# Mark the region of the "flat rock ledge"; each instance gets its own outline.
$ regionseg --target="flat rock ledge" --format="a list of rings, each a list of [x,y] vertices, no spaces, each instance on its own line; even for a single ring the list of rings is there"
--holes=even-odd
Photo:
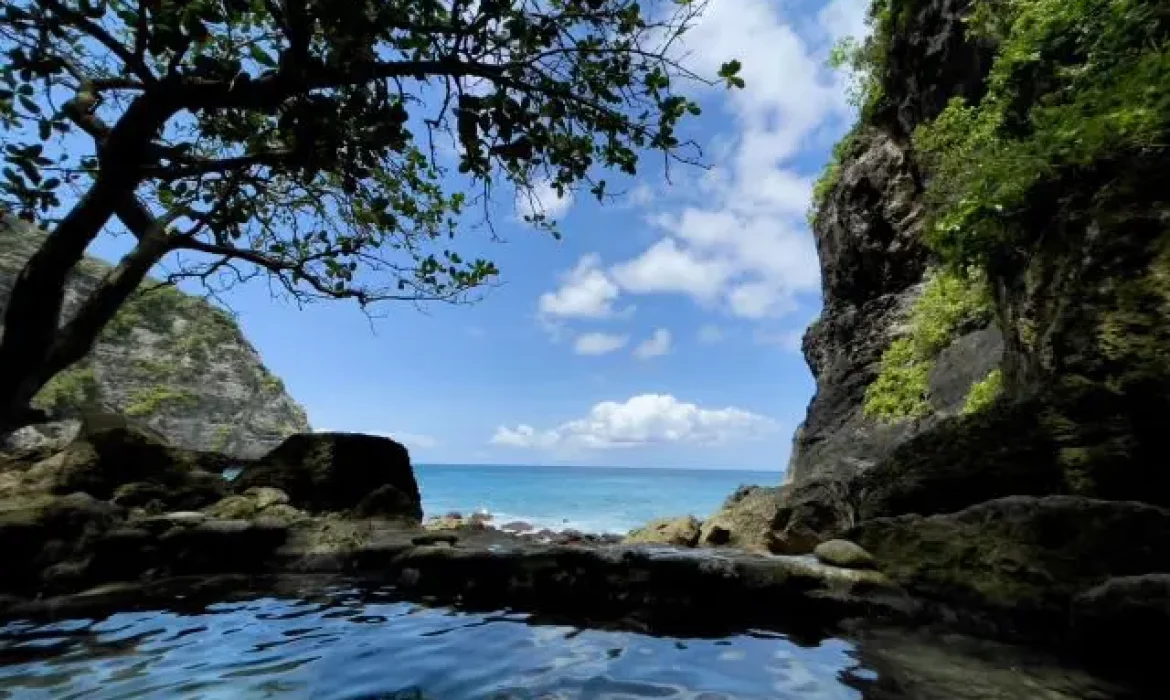
[[[221,587],[247,589],[255,577],[352,576],[393,588],[401,597],[477,609],[507,609],[596,620],[634,617],[660,628],[675,621],[688,627],[726,626],[740,620],[757,625],[772,622],[788,627],[829,624],[858,615],[901,618],[915,611],[912,600],[880,573],[828,566],[809,556],[760,555],[728,549],[697,550],[651,545],[542,544],[497,530],[437,534],[387,521],[317,517],[290,524],[264,520],[223,520],[192,512],[127,520],[91,540],[82,555],[40,571],[40,585],[0,597],[0,617],[54,614],[129,600],[183,578],[218,577]]]

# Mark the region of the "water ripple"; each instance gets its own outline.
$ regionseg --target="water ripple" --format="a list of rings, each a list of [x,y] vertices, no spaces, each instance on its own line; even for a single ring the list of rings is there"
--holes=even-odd
[[[505,612],[481,615],[400,602],[387,592],[340,588],[305,600],[270,597],[208,605],[200,611],[139,611],[114,614],[102,619],[79,619],[48,623],[16,622],[0,625],[0,698],[88,700],[198,698],[202,700],[269,698],[340,700],[624,700],[663,698],[670,700],[850,700],[863,697],[858,689],[879,676],[860,662],[853,644],[838,639],[798,644],[780,634],[758,630],[725,639],[679,639],[527,622],[525,615]]]

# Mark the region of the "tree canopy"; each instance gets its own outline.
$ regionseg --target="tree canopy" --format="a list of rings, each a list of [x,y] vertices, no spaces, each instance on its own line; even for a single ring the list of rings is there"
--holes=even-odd
[[[46,227],[50,236],[27,265],[11,297],[0,347],[0,366],[19,369],[26,390],[78,358],[155,263],[174,251],[198,252],[176,274],[204,280],[266,273],[297,298],[350,298],[364,305],[383,300],[457,300],[498,273],[492,261],[462,257],[451,240],[466,228],[473,207],[480,222],[497,187],[507,196],[585,189],[604,199],[607,170],[633,175],[644,151],[659,151],[669,160],[694,162],[699,154],[676,131],[681,119],[700,110],[682,88],[693,80],[742,87],[738,61],[728,61],[717,76],[695,76],[679,62],[678,40],[703,9],[702,0],[167,0],[9,0],[0,12],[0,160],[0,208]],[[65,274],[116,217],[139,241],[65,327],[57,330]],[[555,226],[537,206],[526,219],[555,233]],[[11,403],[12,391],[0,377],[0,401]]]

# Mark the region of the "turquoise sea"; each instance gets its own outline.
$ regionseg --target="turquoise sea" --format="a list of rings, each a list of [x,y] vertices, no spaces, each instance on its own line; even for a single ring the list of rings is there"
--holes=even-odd
[[[454,511],[465,514],[487,511],[494,516],[496,525],[518,520],[530,523],[537,529],[574,529],[582,532],[623,534],[657,517],[691,514],[703,518],[713,513],[738,486],[745,484],[777,486],[783,477],[780,472],[753,471],[545,466],[419,465],[416,470],[426,516],[438,516]]]

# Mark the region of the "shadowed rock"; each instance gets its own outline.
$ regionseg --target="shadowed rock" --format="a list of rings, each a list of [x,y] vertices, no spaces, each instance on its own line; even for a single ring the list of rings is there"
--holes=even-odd
[[[356,510],[366,517],[375,515],[418,522],[422,516],[419,493],[406,448],[394,441],[384,437],[345,433],[295,434],[256,463],[245,468],[234,482],[235,491],[242,492],[254,487],[273,487],[283,491],[290,497],[291,505],[313,512],[338,512]]]

